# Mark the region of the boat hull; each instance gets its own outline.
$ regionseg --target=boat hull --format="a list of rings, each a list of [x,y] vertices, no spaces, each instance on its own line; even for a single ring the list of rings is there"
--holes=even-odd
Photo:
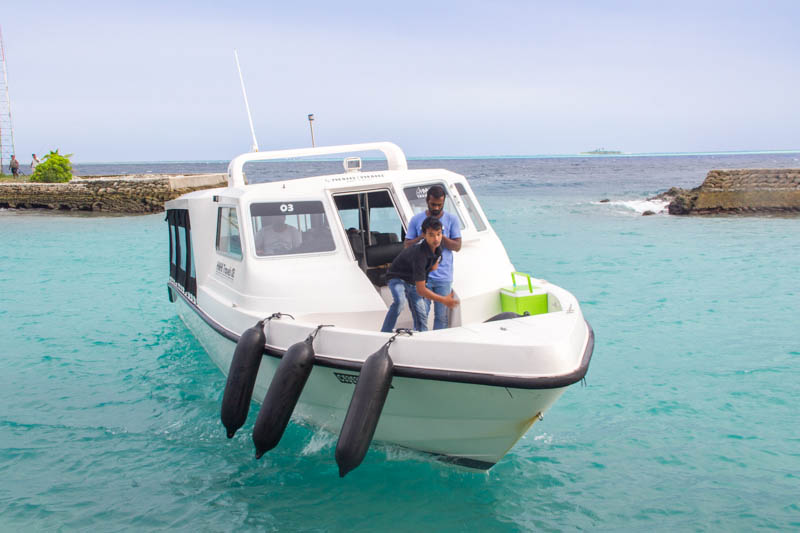
[[[566,387],[539,389],[529,389],[395,376],[373,439],[437,455],[444,460],[473,468],[488,469],[501,459],[563,393]],[[358,377],[357,371],[315,365],[296,407],[293,418],[337,434],[341,429]],[[196,308],[182,298],[177,298],[178,314],[208,353],[215,364],[227,376],[235,346],[234,340],[222,334],[197,312]],[[253,399],[260,403],[266,394],[281,358],[264,355],[255,384]]]

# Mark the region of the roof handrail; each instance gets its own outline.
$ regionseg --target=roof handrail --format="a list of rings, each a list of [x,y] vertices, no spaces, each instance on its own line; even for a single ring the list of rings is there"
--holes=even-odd
[[[385,155],[389,170],[407,170],[408,166],[405,155],[401,148],[392,142],[373,142],[367,143],[306,148],[268,151],[264,152],[252,152],[239,155],[232,160],[228,168],[228,187],[240,187],[246,185],[244,178],[243,169],[244,164],[250,162],[336,154],[373,150],[379,150]]]

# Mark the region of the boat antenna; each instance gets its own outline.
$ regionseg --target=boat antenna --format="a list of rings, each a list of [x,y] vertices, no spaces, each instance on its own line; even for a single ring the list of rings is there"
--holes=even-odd
[[[6,61],[2,32],[0,27],[0,63],[2,66],[2,79],[0,79],[0,175],[10,159],[15,153],[14,134],[11,112],[11,102],[9,94],[9,90]]]
[[[258,152],[258,145],[255,133],[251,114],[248,101],[244,83],[240,66],[237,50],[234,48],[234,55],[242,89],[245,104],[247,113],[252,137],[252,141],[251,152]]]

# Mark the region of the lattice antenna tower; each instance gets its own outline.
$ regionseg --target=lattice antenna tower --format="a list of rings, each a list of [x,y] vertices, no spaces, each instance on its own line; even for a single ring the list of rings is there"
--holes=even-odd
[[[2,85],[0,85],[0,173],[7,170],[11,159],[11,155],[15,154],[14,137],[7,73],[6,57],[2,34],[2,30],[0,27],[0,63],[2,66]]]

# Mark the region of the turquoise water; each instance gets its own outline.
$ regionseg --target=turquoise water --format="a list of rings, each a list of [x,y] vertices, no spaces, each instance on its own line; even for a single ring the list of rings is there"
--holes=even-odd
[[[0,210],[0,530],[262,530],[497,530],[736,530],[800,528],[800,421],[796,409],[800,371],[800,218],[682,218],[663,215],[643,217],[624,203],[676,185],[697,185],[711,167],[800,166],[792,156],[753,156],[749,158],[608,158],[569,160],[491,160],[414,162],[419,166],[441,166],[466,174],[516,266],[567,288],[578,297],[598,339],[585,387],[574,385],[503,461],[486,474],[448,467],[419,454],[387,446],[373,446],[361,467],[340,480],[334,457],[335,436],[292,424],[279,446],[256,462],[249,435],[254,415],[232,441],[225,438],[218,414],[224,379],[176,316],[166,297],[167,237],[163,215],[97,218]]]

